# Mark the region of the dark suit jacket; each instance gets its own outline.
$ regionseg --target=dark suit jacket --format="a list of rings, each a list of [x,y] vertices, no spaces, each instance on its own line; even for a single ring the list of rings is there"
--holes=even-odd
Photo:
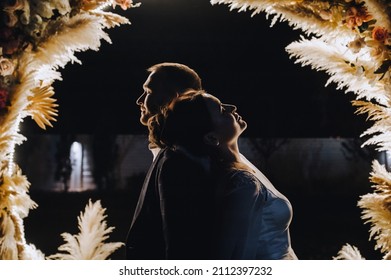
[[[154,161],[152,163],[148,171],[141,189],[137,205],[134,211],[133,217],[126,241],[126,259],[165,259],[165,245],[162,227],[162,222],[160,210],[160,200],[156,183],[157,165],[162,160],[163,150],[161,150]]]
[[[126,245],[128,259],[208,259],[212,258],[210,251],[213,243],[212,235],[214,211],[213,206],[214,182],[211,178],[208,170],[200,163],[191,159],[182,153],[167,149],[163,149],[152,164],[145,179],[128,236]]]

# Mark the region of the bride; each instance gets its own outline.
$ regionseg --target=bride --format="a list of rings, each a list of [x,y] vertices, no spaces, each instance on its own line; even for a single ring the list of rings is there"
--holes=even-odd
[[[262,184],[259,178],[260,174],[253,170],[252,165],[242,157],[239,150],[238,143],[239,137],[246,128],[247,124],[236,111],[236,106],[221,103],[217,98],[203,91],[191,91],[174,100],[162,115],[156,115],[149,125],[151,140],[160,147],[168,147],[163,153],[179,153],[195,161],[202,162],[210,172],[216,183],[213,187],[213,198],[214,204],[213,213],[208,214],[214,218],[213,228],[205,230],[210,230],[213,247],[213,257],[219,259],[297,259],[291,246],[289,227],[292,217],[292,208],[288,199],[275,189],[262,173]],[[165,174],[164,165],[158,173]]]

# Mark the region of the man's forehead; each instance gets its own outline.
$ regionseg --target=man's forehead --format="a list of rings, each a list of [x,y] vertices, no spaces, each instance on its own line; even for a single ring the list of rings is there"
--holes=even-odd
[[[143,83],[143,88],[146,89],[150,89],[154,87],[158,86],[159,82],[160,82],[158,78],[159,77],[155,75],[155,72],[152,72],[148,77],[144,84]]]
[[[149,90],[149,83],[145,82],[143,85],[143,89],[145,90]]]
[[[149,88],[151,81],[151,77],[153,73],[151,73],[148,77],[146,81],[144,82],[143,87],[144,88]]]

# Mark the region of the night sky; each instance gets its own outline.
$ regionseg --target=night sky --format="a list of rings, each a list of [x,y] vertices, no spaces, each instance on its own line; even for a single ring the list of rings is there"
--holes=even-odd
[[[53,127],[43,131],[29,119],[25,119],[22,129],[23,133],[57,133],[92,134],[105,132],[113,134],[145,134],[147,129],[139,124],[139,110],[135,102],[137,98],[142,92],[142,85],[147,77],[146,68],[156,63],[167,61],[184,63],[196,70],[202,78],[204,88],[210,93],[220,98],[222,102],[235,104],[248,125],[244,136],[271,137],[358,137],[369,125],[363,116],[356,116],[350,102],[354,97],[352,93],[345,94],[333,84],[325,87],[328,77],[326,73],[313,71],[308,66],[303,68],[290,59],[285,47],[293,41],[298,40],[301,33],[292,29],[286,22],[279,22],[270,28],[271,19],[266,19],[266,14],[259,14],[252,17],[250,12],[229,11],[229,7],[225,5],[212,6],[208,0],[144,0],[139,8],[122,11],[118,6],[115,11],[130,19],[132,25],[124,25],[107,31],[112,40],[112,44],[103,41],[99,52],[89,51],[76,54],[83,64],[68,64],[61,72],[64,81],[57,81],[53,84],[59,106],[59,115]]]

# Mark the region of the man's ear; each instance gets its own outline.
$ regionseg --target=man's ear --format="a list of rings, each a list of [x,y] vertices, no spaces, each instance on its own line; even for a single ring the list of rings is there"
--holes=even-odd
[[[203,140],[205,144],[213,146],[218,146],[219,144],[219,140],[217,136],[212,132],[210,132],[205,135],[204,134]]]

